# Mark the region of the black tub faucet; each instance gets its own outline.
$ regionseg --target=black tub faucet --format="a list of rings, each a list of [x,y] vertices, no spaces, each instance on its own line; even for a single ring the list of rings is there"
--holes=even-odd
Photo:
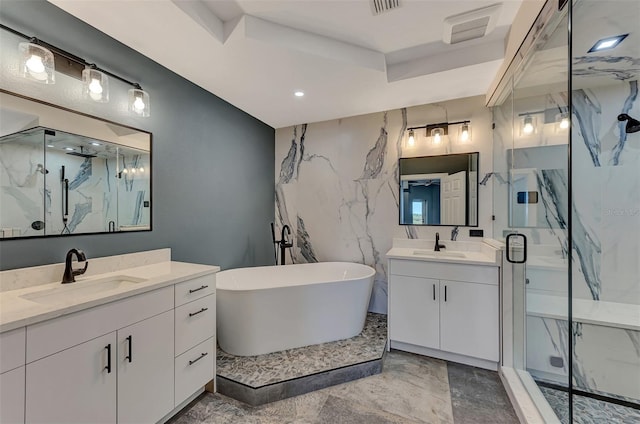
[[[435,244],[434,251],[439,251],[442,249],[446,248],[446,246],[441,244],[440,245],[439,239],[440,241],[440,237],[438,232],[436,232]]]
[[[291,235],[290,227],[289,226],[285,224],[282,229],[281,235],[280,246],[280,263],[281,265],[285,265],[285,252],[287,248],[291,248],[293,246],[293,242],[291,241],[287,241],[287,235]],[[286,235],[285,233],[286,230]]]
[[[86,272],[88,265],[88,261],[86,261],[86,257],[83,251],[74,248],[68,251],[66,255],[65,264],[65,268],[62,281],[62,284],[72,283],[75,282],[75,276],[84,274]],[[85,262],[84,268],[74,270],[72,266],[72,259],[74,254],[79,262]]]

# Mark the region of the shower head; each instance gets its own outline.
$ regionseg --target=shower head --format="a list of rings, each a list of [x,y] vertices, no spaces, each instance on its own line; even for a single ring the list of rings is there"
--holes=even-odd
[[[79,156],[85,158],[93,158],[97,156],[95,153],[84,153],[84,149],[83,146],[80,146],[80,152],[73,151],[69,152],[66,153],[70,155]]]
[[[617,116],[618,121],[627,121],[626,127],[625,128],[625,132],[628,133],[634,133],[640,131],[640,121],[637,120],[633,118],[626,114],[621,114]]]

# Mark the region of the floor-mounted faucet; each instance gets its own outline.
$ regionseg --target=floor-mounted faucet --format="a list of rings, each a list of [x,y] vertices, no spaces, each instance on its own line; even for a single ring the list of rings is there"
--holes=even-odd
[[[65,264],[65,268],[62,281],[62,284],[72,283],[75,282],[75,276],[84,274],[86,272],[88,265],[88,261],[86,261],[86,257],[83,251],[74,248],[68,251],[66,255]],[[74,254],[79,262],[85,262],[84,268],[74,270],[72,266],[72,259]]]
[[[275,264],[278,265],[278,246],[280,250],[280,265],[285,265],[286,259],[286,249],[293,247],[293,241],[288,240],[288,236],[292,234],[289,226],[285,224],[282,229],[281,234],[281,239],[276,241],[275,236],[275,231],[274,224],[271,222],[272,240],[274,244],[275,254]]]

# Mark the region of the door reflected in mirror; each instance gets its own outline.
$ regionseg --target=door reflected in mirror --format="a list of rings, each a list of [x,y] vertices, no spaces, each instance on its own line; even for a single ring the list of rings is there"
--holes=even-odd
[[[470,153],[408,158],[400,158],[399,163],[400,181],[399,212],[401,225],[439,225],[478,226],[478,159],[479,153]]]
[[[8,93],[2,92],[0,96],[0,205],[0,239],[144,230],[151,230],[151,134],[143,131],[99,119]]]

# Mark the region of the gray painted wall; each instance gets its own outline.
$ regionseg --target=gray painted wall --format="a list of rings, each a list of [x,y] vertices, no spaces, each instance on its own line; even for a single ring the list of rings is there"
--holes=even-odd
[[[132,81],[138,81],[151,97],[151,118],[136,118],[125,115],[114,106],[101,106],[98,113],[86,110],[82,103],[66,106],[148,131],[153,132],[153,231],[147,232],[0,241],[0,269],[10,269],[64,261],[65,252],[72,247],[83,249],[89,258],[166,247],[172,248],[173,260],[219,265],[225,268],[271,264],[273,256],[269,224],[274,218],[274,129],[111,38],[45,1],[2,1],[0,19],[2,23],[80,56]],[[21,90],[15,86],[2,88],[17,92]],[[55,86],[44,86],[47,90],[55,90]],[[112,80],[111,89],[118,84]]]

